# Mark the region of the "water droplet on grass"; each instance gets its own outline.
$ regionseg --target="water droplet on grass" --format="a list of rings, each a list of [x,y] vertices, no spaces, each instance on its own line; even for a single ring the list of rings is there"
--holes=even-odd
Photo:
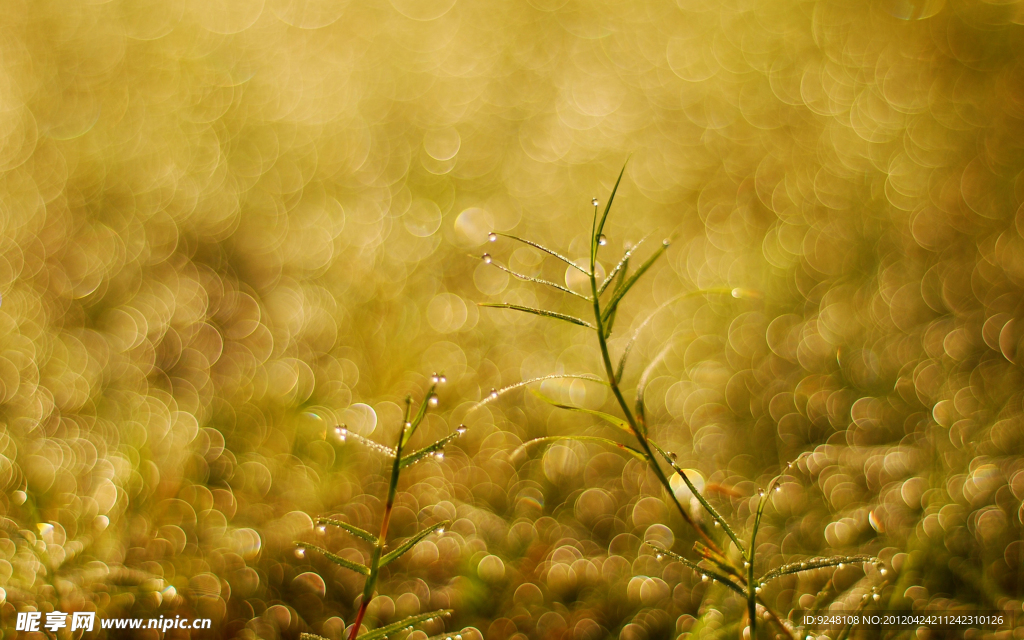
[[[607,244],[607,239],[605,235],[601,233],[598,238],[597,242],[599,246],[606,246]]]
[[[486,253],[482,254],[482,259],[485,264],[491,264],[492,262],[492,258],[490,254]]]
[[[488,235],[488,239],[490,242],[494,242],[498,239],[498,235],[494,232],[490,232]]]

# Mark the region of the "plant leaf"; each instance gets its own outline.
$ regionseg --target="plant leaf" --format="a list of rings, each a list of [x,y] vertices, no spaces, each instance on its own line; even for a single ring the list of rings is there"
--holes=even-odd
[[[637,244],[625,252],[625,253],[620,261],[606,277],[598,289],[598,295],[602,294],[617,275],[619,274],[620,270],[624,271],[628,264],[629,259],[634,252],[638,249],[649,236],[646,236],[636,243]]]
[[[317,525],[327,525],[339,527],[354,536],[369,542],[376,543],[378,538],[370,533],[362,529],[345,522],[329,518],[319,518],[315,521]]]
[[[538,243],[516,236],[509,234],[494,232],[499,236],[515,240],[534,247],[564,262],[570,266],[578,270],[589,277],[591,273],[573,261],[566,257]]]
[[[617,308],[609,316],[607,322],[603,324],[604,336],[606,339],[611,335],[617,313]],[[628,256],[621,264],[625,266],[619,273],[617,280],[616,289],[620,288],[627,275],[628,267]]]
[[[838,566],[842,564],[848,564],[872,562],[876,562],[877,558],[866,555],[858,555],[854,556],[844,556],[818,557],[798,562],[787,564],[767,572],[756,581],[762,585],[771,580],[784,576],[822,568]]]
[[[622,166],[622,168],[606,204],[602,217],[595,227],[592,242],[591,258],[592,256],[592,263],[596,257],[598,243],[598,239],[601,235],[611,207],[620,184],[628,161]]]
[[[635,435],[633,430],[627,422],[612,415],[600,411],[569,405],[563,404],[542,394],[535,390],[530,390],[533,394],[543,401],[555,407],[586,414],[596,417],[610,424],[631,435]]]
[[[665,450],[653,441],[649,441],[652,447],[656,449],[674,470],[682,479],[691,492],[698,500],[702,506],[723,529],[740,551],[744,558],[749,558],[745,547],[728,523],[695,487],[685,473]]]
[[[560,440],[567,440],[598,443],[613,446],[628,453],[639,460],[646,461],[646,457],[644,453],[638,450],[613,440],[605,438],[590,436],[551,436],[533,439],[524,443],[513,452],[513,457],[530,446],[537,444],[547,445]]]
[[[403,469],[419,462],[428,456],[441,450],[450,442],[459,436],[459,433],[452,433],[428,446],[402,457],[399,465],[399,469]]]
[[[444,609],[410,616],[404,619],[373,630],[359,636],[357,636],[357,640],[376,640],[387,637],[389,635],[437,618],[451,615],[452,610],[448,609]]]
[[[443,521],[419,532],[407,540],[395,549],[382,557],[379,564],[379,568],[386,566],[403,555],[424,538],[430,534],[438,530],[450,526],[450,521]]]
[[[323,548],[313,544],[297,541],[293,543],[304,549],[312,550],[317,552],[336,564],[360,574],[369,576],[371,570],[364,565],[349,560],[341,557]]]
[[[602,315],[602,321],[606,320],[610,314],[615,311],[619,302],[639,279],[668,248],[668,244],[662,244],[621,286],[616,288],[606,305]]]
[[[731,589],[746,599],[747,595],[743,588],[728,578],[712,570],[702,567],[682,556],[676,553],[666,549],[655,543],[645,542],[645,544],[655,550],[657,553],[668,556],[680,562],[699,574],[709,576],[714,579],[721,582]]]
[[[536,283],[549,286],[587,301],[591,301],[590,297],[572,290],[566,287],[553,282],[518,273],[506,267],[495,262],[490,262],[491,266],[495,267],[507,273],[520,280]]]
[[[399,449],[409,442],[416,430],[425,417],[427,412],[430,398],[434,395],[437,386],[436,383],[431,385],[420,406],[415,416],[409,423],[409,427],[403,427],[403,434],[399,440]]]
[[[495,400],[505,393],[532,383],[553,379],[580,379],[608,386],[608,382],[592,374],[554,374],[521,381],[497,390],[480,401],[473,405],[473,410]]]
[[[478,305],[483,307],[512,309],[536,315],[558,319],[572,323],[581,326],[593,329],[593,325],[579,318],[555,312],[528,307],[507,303],[478,303]]]

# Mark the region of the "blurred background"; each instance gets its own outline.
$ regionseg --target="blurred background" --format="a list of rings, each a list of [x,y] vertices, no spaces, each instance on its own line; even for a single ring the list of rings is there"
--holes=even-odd
[[[641,258],[669,236],[674,244],[619,309],[613,354],[648,313],[682,292],[709,287],[739,288],[741,295],[696,297],[668,306],[643,330],[624,380],[630,393],[644,364],[668,345],[646,392],[652,435],[674,452],[736,529],[748,531],[757,488],[786,471],[759,535],[759,571],[819,554],[868,553],[885,563],[812,572],[774,582],[762,596],[783,615],[815,603],[853,608],[870,592],[885,606],[1020,610],[1024,589],[1022,400],[1024,232],[1024,5],[1010,0],[700,1],[246,0],[7,1],[0,10],[0,616],[4,637],[14,637],[15,611],[96,610],[102,616],[200,616],[214,619],[212,638],[294,638],[304,631],[338,639],[352,619],[362,580],[313,554],[295,557],[293,540],[317,540],[310,518],[333,514],[375,531],[386,491],[382,457],[363,445],[335,438],[334,425],[392,445],[406,393],[421,399],[433,371],[448,376],[423,442],[469,425],[445,455],[404,473],[392,531],[399,538],[441,519],[455,524],[386,571],[368,620],[373,625],[432,608],[456,609],[444,628],[469,640],[736,637],[743,604],[676,563],[657,560],[641,542],[652,539],[690,557],[693,537],[640,463],[596,445],[572,443],[515,453],[529,437],[610,432],[518,390],[474,409],[491,390],[544,374],[600,372],[595,337],[586,329],[475,303],[510,302],[584,315],[581,301],[510,277],[479,259],[484,251],[517,272],[581,287],[565,265],[510,239],[486,242],[490,230],[526,236],[582,261],[588,250],[593,197],[603,202],[628,157],[599,268],[611,269],[624,247],[653,234]],[[577,380],[543,383],[543,393],[592,408],[613,409],[603,387]],[[331,531],[318,542],[356,560],[369,550]]]

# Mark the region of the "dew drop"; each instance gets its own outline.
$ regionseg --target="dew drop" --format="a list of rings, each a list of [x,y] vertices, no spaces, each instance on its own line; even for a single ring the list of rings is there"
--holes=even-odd
[[[438,384],[440,380],[439,374],[435,372],[435,373],[432,374],[431,379],[434,384]]]
[[[599,206],[599,200],[596,198],[592,198],[592,205],[596,207]]]
[[[765,494],[764,490],[759,488],[757,493],[759,497],[763,497]]]
[[[443,451],[436,451],[434,455],[436,459],[440,460],[444,458],[444,454]]]
[[[485,252],[482,256],[483,263],[490,264],[492,263],[492,258],[490,254],[486,253]]]
[[[457,432],[460,436],[461,435],[465,434],[467,430],[467,427],[463,424],[457,428]]]
[[[885,575],[887,574],[887,569],[883,568],[880,570],[880,574],[884,576]]]
[[[714,525],[715,527],[719,527],[722,525],[717,521],[718,520],[714,521]]]
[[[664,239],[662,243],[664,247],[666,247],[670,246],[671,242],[671,240],[667,238],[665,239]]]
[[[880,599],[880,595],[876,593],[876,594],[873,595],[872,598],[874,601],[879,601]]]
[[[743,564],[744,568],[749,568],[750,566],[750,562],[745,560]]]
[[[498,398],[498,392],[497,390],[492,388],[492,389],[489,395],[490,399],[494,400]]]
[[[661,560],[662,560],[664,556],[660,553],[656,554],[656,559],[660,561]]]
[[[598,236],[598,238],[597,242],[599,246],[606,246],[607,244],[607,240],[606,235],[602,234]]]
[[[444,533],[445,531],[445,527],[441,527],[437,530],[437,534],[440,535]]]
[[[438,384],[444,384],[448,381],[444,373],[440,373],[439,375],[438,373]]]
[[[304,558],[305,554],[305,548],[303,547],[298,547],[295,551],[295,556],[298,558]]]
[[[838,566],[839,569],[843,569],[845,565],[842,563],[841,562]]]
[[[326,531],[326,526],[322,524],[316,527],[317,534],[324,535]]]
[[[488,240],[491,242],[496,242],[498,238],[498,235],[494,232],[490,232],[488,235]]]
[[[709,579],[708,575],[704,574],[702,574],[701,579],[704,583],[705,582]]]
[[[759,594],[762,592],[762,588],[760,587],[756,587],[755,589],[755,593]]]
[[[776,486],[774,489],[775,492],[777,493],[781,491],[781,486]]]
[[[439,402],[438,396],[434,395],[431,395],[428,399],[428,405],[432,407],[434,407],[438,406]]]

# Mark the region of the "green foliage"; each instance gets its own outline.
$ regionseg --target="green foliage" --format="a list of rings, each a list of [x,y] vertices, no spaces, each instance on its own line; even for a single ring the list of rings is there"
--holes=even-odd
[[[399,559],[433,533],[442,532],[451,525],[451,521],[442,521],[421,530],[386,553],[389,527],[402,470],[432,455],[440,457],[445,445],[464,433],[466,429],[462,426],[455,432],[407,455],[403,455],[403,450],[426,417],[430,406],[437,403],[435,392],[438,382],[443,380],[443,375],[435,374],[435,382],[413,416],[412,411],[412,398],[407,396],[404,418],[400,427],[395,448],[391,451],[364,438],[358,439],[376,449],[388,451],[391,465],[386,503],[379,534],[375,536],[360,528],[332,518],[317,518],[316,522],[321,528],[328,525],[338,527],[358,538],[373,544],[369,566],[348,560],[320,546],[300,541],[294,542],[300,555],[304,555],[306,550],[314,551],[336,564],[366,577],[361,602],[349,635],[349,640],[377,640],[405,630],[410,630],[420,624],[449,616],[451,610],[442,610],[408,616],[398,621],[384,625],[360,635],[359,630],[372,600],[381,570]],[[302,634],[311,640],[321,638],[313,634]],[[340,427],[343,433],[347,433],[347,429]]]
[[[761,489],[748,542],[745,546],[729,524],[674,461],[673,456],[648,437],[644,393],[650,373],[667,351],[667,346],[645,369],[636,388],[634,410],[629,409],[620,386],[627,356],[638,334],[650,320],[643,321],[629,341],[620,357],[618,368],[613,369],[608,342],[619,306],[634,286],[664,254],[670,245],[668,239],[631,274],[627,276],[629,260],[636,248],[630,249],[603,282],[598,284],[596,276],[596,262],[600,247],[607,243],[603,231],[625,170],[624,166],[616,181],[603,212],[598,219],[598,204],[596,199],[590,247],[590,270],[585,270],[558,253],[532,241],[514,238],[572,265],[588,276],[593,294],[587,301],[593,304],[594,323],[556,312],[507,304],[483,303],[484,307],[509,308],[566,321],[595,330],[605,368],[605,380],[611,389],[624,416],[620,419],[606,412],[560,403],[534,390],[534,395],[546,403],[558,408],[595,417],[636,438],[639,448],[635,449],[613,440],[586,436],[562,436],[539,438],[527,442],[520,449],[535,444],[547,445],[559,440],[591,441],[621,447],[646,463],[656,476],[681,516],[704,541],[696,541],[694,547],[708,566],[703,566],[655,543],[647,542],[660,558],[666,556],[675,559],[707,579],[723,584],[746,601],[750,638],[756,637],[757,607],[762,605],[782,632],[791,635],[792,631],[781,622],[779,616],[757,597],[764,581],[809,570],[878,560],[867,556],[837,556],[787,565],[766,573],[762,580],[754,579],[757,535],[768,500],[768,494]],[[689,513],[678,499],[669,479],[659,464],[659,457],[664,459],[675,474],[679,476],[707,515],[724,530],[743,558],[743,567],[733,562],[708,533]],[[614,279],[617,285],[602,306],[601,295]],[[685,293],[669,302],[696,294],[726,292],[726,289]],[[769,492],[776,488],[780,475],[769,484]],[[728,290],[737,298],[736,290]]]

